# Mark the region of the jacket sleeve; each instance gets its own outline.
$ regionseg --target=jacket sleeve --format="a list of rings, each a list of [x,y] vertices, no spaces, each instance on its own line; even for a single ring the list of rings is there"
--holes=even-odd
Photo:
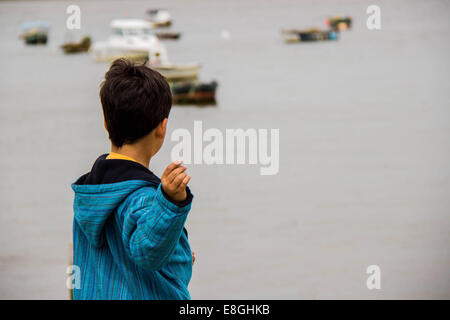
[[[145,188],[145,193],[140,192],[125,210],[122,238],[125,248],[130,258],[138,265],[144,268],[152,270],[160,270],[167,262],[174,250],[183,230],[187,215],[191,207],[191,203],[193,197],[189,189],[187,189],[187,199],[181,203],[172,202],[164,193],[160,184],[157,189],[153,188]]]

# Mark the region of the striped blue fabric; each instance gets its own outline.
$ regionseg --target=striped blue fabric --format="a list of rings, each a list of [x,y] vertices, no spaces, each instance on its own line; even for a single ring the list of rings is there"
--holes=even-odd
[[[80,266],[80,288],[74,288],[73,295],[76,299],[190,299],[188,287],[192,272],[192,255],[184,226],[191,204],[180,207],[166,199],[159,185],[143,180],[130,180],[121,182],[93,185],[71,185],[75,193],[73,234],[74,248],[74,265]]]

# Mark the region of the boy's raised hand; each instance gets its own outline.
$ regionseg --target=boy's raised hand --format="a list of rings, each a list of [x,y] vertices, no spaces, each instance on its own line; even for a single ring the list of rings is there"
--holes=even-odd
[[[186,187],[191,177],[185,173],[186,167],[182,165],[182,161],[178,160],[169,164],[162,175],[161,180],[162,187],[165,193],[173,200],[179,202],[185,200],[187,196]]]

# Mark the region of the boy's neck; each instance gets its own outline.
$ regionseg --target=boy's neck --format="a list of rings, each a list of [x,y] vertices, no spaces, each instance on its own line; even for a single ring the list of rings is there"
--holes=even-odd
[[[142,148],[141,146],[137,145],[123,145],[122,147],[118,147],[114,145],[111,145],[111,152],[117,153],[131,158],[134,160],[147,168],[149,167],[150,162],[152,155],[151,151],[147,148]]]

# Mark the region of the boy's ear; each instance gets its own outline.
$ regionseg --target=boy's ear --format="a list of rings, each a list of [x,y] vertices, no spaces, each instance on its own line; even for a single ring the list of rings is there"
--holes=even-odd
[[[169,119],[165,118],[164,120],[160,122],[156,129],[156,135],[159,137],[164,137],[166,132],[167,120]]]

